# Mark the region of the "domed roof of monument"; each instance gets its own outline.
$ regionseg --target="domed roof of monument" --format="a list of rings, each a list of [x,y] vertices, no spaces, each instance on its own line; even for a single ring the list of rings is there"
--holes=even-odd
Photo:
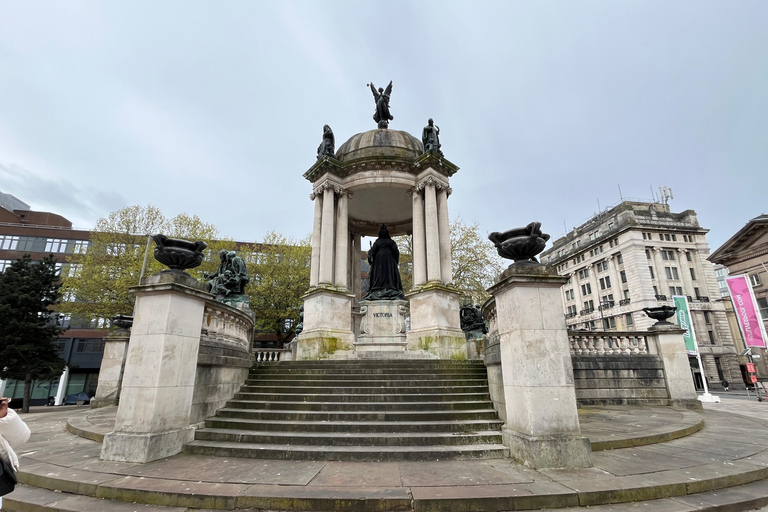
[[[423,146],[421,141],[407,132],[389,129],[375,129],[354,135],[338,148],[335,158],[342,162],[348,162],[364,158],[375,157],[418,158],[423,152]]]

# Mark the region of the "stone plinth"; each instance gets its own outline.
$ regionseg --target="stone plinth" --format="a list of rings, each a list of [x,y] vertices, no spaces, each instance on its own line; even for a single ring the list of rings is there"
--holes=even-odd
[[[647,330],[656,336],[656,347],[664,365],[664,374],[671,404],[676,406],[694,409],[702,409],[701,403],[697,398],[697,394],[691,376],[690,366],[683,336],[684,330],[675,324],[658,322]]]
[[[355,352],[404,352],[407,346],[406,335],[406,318],[408,314],[408,300],[381,300],[371,301],[365,300],[360,302],[360,310],[362,318],[360,324],[360,332],[355,343]]]
[[[410,302],[410,314],[411,322],[410,329],[407,335],[408,351],[423,351],[433,357],[441,359],[467,359],[466,337],[460,327],[459,313],[460,309],[460,296],[454,289],[444,285],[435,283],[430,283],[407,295]]]
[[[203,285],[188,275],[179,273],[161,273],[142,280],[142,284],[130,290],[137,295],[135,316],[128,348],[120,399],[114,431],[105,436],[101,455],[104,460],[135,462],[146,462],[170,456],[180,452],[184,443],[192,440],[194,431],[190,424],[190,413],[192,404],[203,314],[206,299],[212,298]]]
[[[506,423],[503,427],[503,439],[512,456],[532,468],[563,468],[586,467],[591,465],[590,446],[589,440],[581,435],[577,409],[569,342],[563,313],[560,288],[568,279],[557,275],[555,267],[518,264],[509,267],[489,290],[495,301],[496,326],[498,330],[500,358]]]
[[[118,329],[105,338],[104,352],[100,367],[97,391],[90,403],[90,408],[97,408],[118,405],[120,391],[130,334],[129,329]]]
[[[354,336],[352,329],[352,321],[351,306],[354,295],[334,288],[317,286],[306,293],[304,297],[304,329],[296,341],[296,360],[308,360],[347,357],[353,348]]]

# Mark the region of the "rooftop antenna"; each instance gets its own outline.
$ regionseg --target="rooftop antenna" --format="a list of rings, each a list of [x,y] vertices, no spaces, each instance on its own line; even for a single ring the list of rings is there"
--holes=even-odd
[[[623,203],[623,197],[622,192],[620,186],[621,185],[617,185],[618,187],[620,198],[620,199]]]
[[[564,228],[566,235],[568,232],[568,231],[565,219],[563,219]]]
[[[599,197],[597,200],[598,210],[598,214],[602,213],[601,212],[601,207],[599,201]]]
[[[656,196],[651,185],[649,185],[649,187],[651,191],[651,197],[653,202],[657,202]]]
[[[673,196],[672,189],[666,186],[661,186],[663,187],[659,187],[659,191],[660,195],[661,203],[666,205],[670,201],[668,200],[673,199]]]

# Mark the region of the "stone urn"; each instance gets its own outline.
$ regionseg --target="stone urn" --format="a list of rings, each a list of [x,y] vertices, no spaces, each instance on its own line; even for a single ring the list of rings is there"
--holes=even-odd
[[[542,233],[541,228],[541,223],[537,222],[533,222],[522,228],[517,228],[506,231],[502,233],[498,232],[491,233],[488,237],[495,245],[498,253],[502,258],[514,260],[514,264],[538,264],[535,256],[544,250],[546,243],[549,239],[550,235]]]
[[[661,306],[649,308],[643,308],[643,310],[647,316],[657,321],[657,323],[666,324],[671,324],[666,320],[674,315],[677,309],[676,307],[664,305],[665,306]]]
[[[131,328],[133,323],[133,316],[119,314],[112,317],[112,323],[118,327],[118,328],[123,330],[127,330]]]
[[[193,242],[180,239],[169,238],[161,234],[151,236],[156,244],[154,251],[154,256],[157,261],[169,267],[170,270],[165,270],[162,272],[173,272],[186,274],[185,270],[197,267],[201,264],[204,258],[203,250],[207,247],[206,243],[202,241]]]

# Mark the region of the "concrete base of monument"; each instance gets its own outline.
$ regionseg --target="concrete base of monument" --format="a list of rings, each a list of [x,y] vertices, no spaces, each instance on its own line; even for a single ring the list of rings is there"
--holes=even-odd
[[[360,324],[360,332],[354,345],[356,352],[405,352],[407,347],[406,334],[406,320],[408,313],[408,300],[378,300],[374,301],[362,300],[360,304],[360,312],[362,316]]]
[[[194,440],[195,429],[192,425],[186,428],[156,433],[145,433],[111,432],[105,435],[101,452],[101,459],[109,461],[145,463],[175,455],[181,452],[183,445]]]
[[[354,338],[351,331],[339,331],[327,329],[317,329],[319,330],[305,331],[295,340],[296,344],[296,351],[295,356],[296,360],[339,359],[349,359],[353,353],[353,346]]]
[[[410,330],[407,334],[407,348],[408,352],[422,352],[434,358],[443,359],[464,360],[468,359],[467,348],[467,342],[463,332],[459,329],[437,329]]]
[[[592,466],[590,441],[587,437],[572,435],[530,436],[513,431],[508,428],[502,428],[502,434],[503,444],[509,448],[511,457],[528,467],[533,469],[554,468],[583,468]]]

